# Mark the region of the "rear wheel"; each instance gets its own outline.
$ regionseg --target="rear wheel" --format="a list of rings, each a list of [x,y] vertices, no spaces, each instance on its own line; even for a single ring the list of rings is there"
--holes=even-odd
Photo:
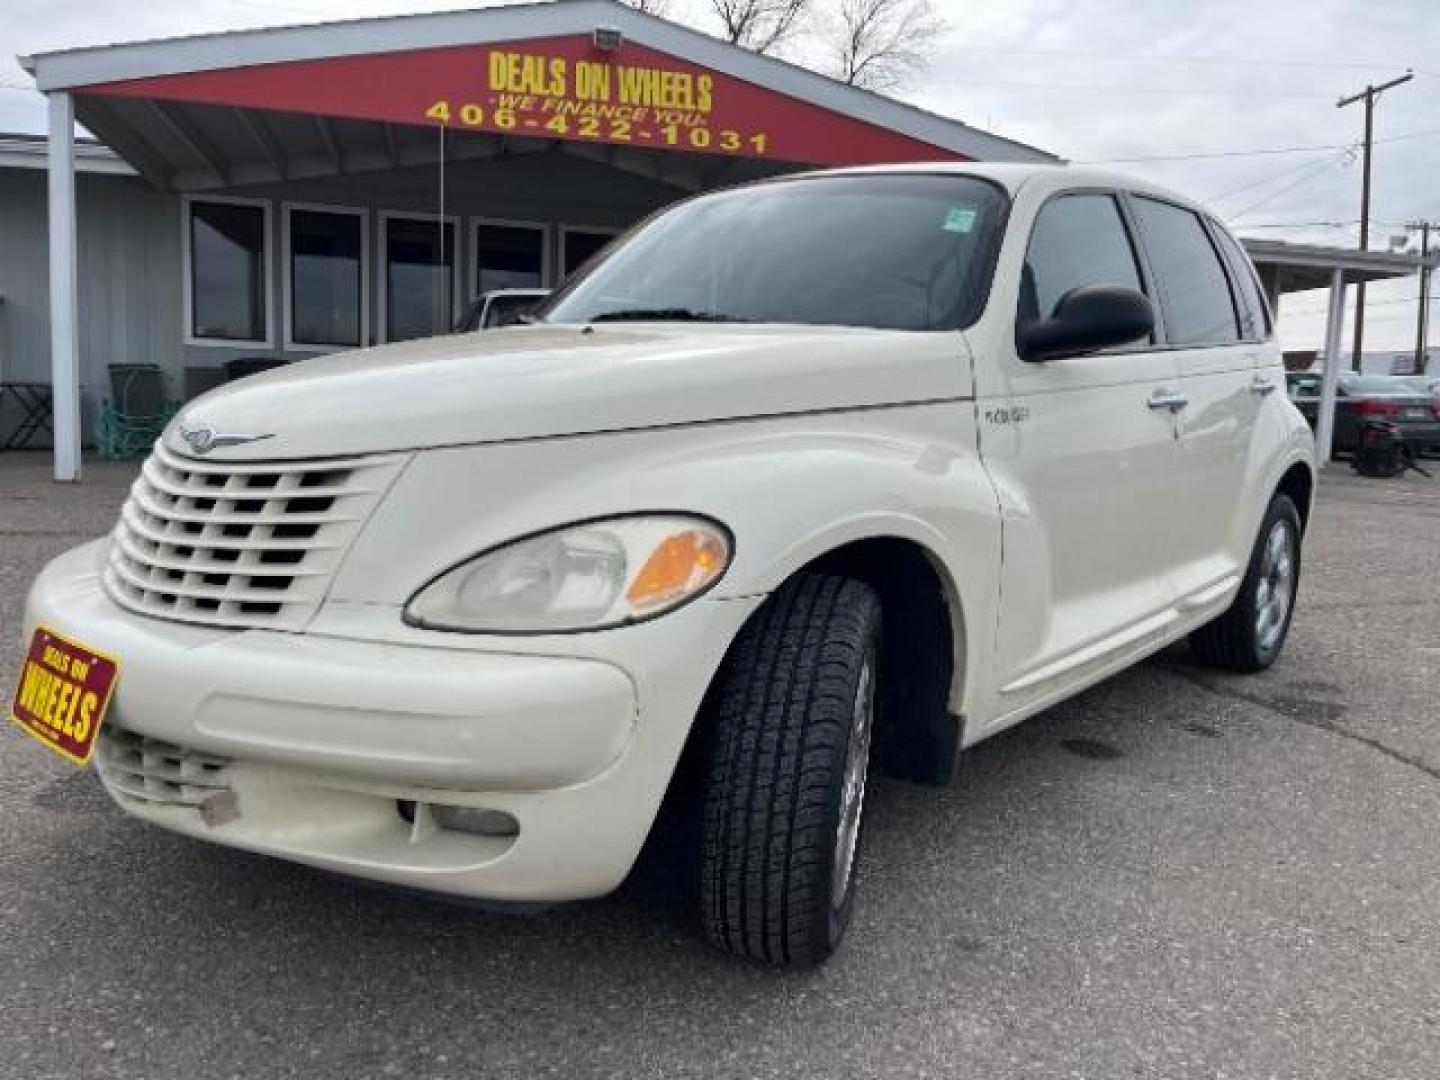
[[[1277,494],[1268,508],[1244,578],[1232,606],[1223,615],[1190,635],[1192,650],[1201,661],[1209,666],[1242,673],[1254,673],[1268,668],[1278,658],[1288,634],[1300,574],[1301,525],[1295,505],[1286,494]]]
[[[725,665],[711,703],[703,784],[701,900],[708,937],[721,948],[772,964],[810,965],[832,954],[850,919],[874,721],[881,610],[877,595],[865,583],[837,576],[801,575],[778,590],[742,631]]]

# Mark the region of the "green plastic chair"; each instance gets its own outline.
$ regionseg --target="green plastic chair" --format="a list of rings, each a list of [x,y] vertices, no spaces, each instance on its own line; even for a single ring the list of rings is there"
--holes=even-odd
[[[170,398],[167,379],[161,368],[154,364],[116,364],[108,366],[111,396],[102,402],[94,426],[95,443],[101,456],[108,460],[134,460],[146,456],[163,429],[179,410],[181,403]]]

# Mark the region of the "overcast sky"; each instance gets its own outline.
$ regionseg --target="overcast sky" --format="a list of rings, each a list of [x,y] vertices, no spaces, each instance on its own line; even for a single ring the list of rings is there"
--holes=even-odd
[[[1163,181],[1207,203],[1242,235],[1331,243],[1356,241],[1361,169],[1351,147],[1361,133],[1363,108],[1336,109],[1335,99],[1414,67],[1416,80],[1385,95],[1378,109],[1372,246],[1382,246],[1413,218],[1440,216],[1440,0],[942,0],[935,3],[950,23],[928,75],[899,96],[927,108],[1081,161],[1102,161]],[[480,6],[439,0],[89,0],[0,0],[0,131],[43,130],[43,106],[12,56],[46,49],[283,23]],[[1372,286],[1367,314],[1367,350],[1414,347],[1416,281]],[[1281,335],[1288,347],[1314,347],[1322,337],[1323,294],[1292,294],[1282,308]],[[696,16],[705,0],[671,0],[677,14]],[[1440,345],[1440,305],[1433,305],[1431,340]]]

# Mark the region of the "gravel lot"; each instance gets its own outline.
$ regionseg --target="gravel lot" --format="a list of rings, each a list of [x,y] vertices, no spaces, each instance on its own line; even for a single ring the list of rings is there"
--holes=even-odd
[[[691,928],[674,850],[658,843],[618,895],[532,915],[502,914],[367,888],[306,869],[189,841],[123,819],[93,781],[6,725],[0,751],[0,1077],[723,1077],[1262,1077],[1435,1078],[1440,1051],[1440,480],[1360,481],[1342,467],[1327,474],[1309,541],[1300,605],[1285,659],[1261,678],[1214,677],[1176,649],[974,750],[948,791],[884,782],[875,790],[858,914],[844,952],[818,973],[773,972],[712,953]],[[51,485],[42,455],[0,455],[0,685],[9,701],[24,588],[50,555],[110,527],[132,470],[95,465],[81,487]]]

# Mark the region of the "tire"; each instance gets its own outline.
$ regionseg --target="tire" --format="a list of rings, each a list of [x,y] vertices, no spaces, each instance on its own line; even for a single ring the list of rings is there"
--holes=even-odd
[[[735,954],[778,965],[811,966],[834,952],[849,922],[854,897],[856,856],[870,754],[881,623],[881,603],[869,585],[841,576],[799,575],[776,592],[741,631],[720,674],[705,719],[707,740],[702,781],[700,899],[706,934],[715,945]]]
[[[1302,533],[1299,514],[1292,500],[1285,494],[1275,495],[1264,517],[1244,578],[1233,604],[1224,614],[1190,635],[1191,648],[1198,659],[1207,666],[1239,673],[1254,673],[1270,668],[1282,651],[1289,629],[1300,578]],[[1284,570],[1280,561],[1282,545],[1288,569]],[[1284,588],[1283,604],[1278,598],[1278,589]]]

